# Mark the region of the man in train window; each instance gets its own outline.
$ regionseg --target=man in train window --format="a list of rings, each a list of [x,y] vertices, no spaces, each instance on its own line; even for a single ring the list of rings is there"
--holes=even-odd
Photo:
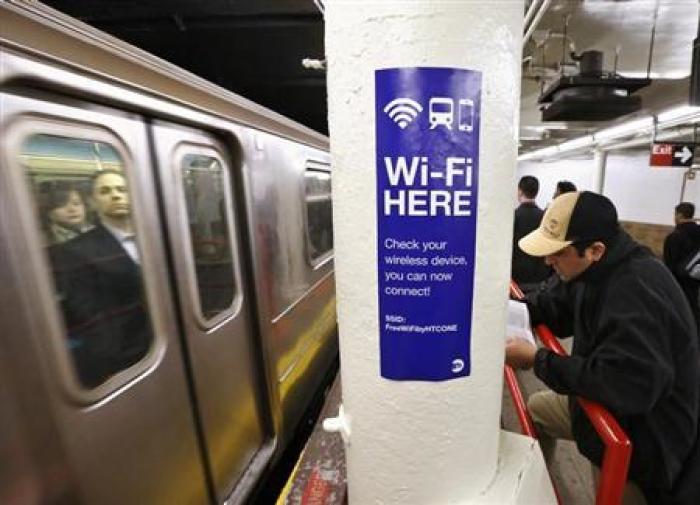
[[[589,191],[563,194],[552,202],[538,228],[519,241],[519,247],[529,255],[543,257],[563,281],[548,291],[533,293],[526,300],[534,323],[545,322],[557,335],[574,335],[572,356],[560,356],[544,348],[536,349],[524,340],[511,339],[506,346],[506,362],[517,368],[534,368],[535,374],[554,391],[537,392],[529,399],[528,408],[538,428],[545,458],[550,455],[556,438],[574,439],[580,451],[597,466],[601,465],[604,445],[574,397],[580,397],[599,403],[608,409],[631,439],[633,448],[625,503],[672,504],[700,503],[700,451],[697,444],[700,372],[696,327],[686,299],[666,268],[619,227],[615,206],[605,197]]]
[[[137,362],[146,354],[152,338],[139,267],[139,256],[131,221],[131,207],[125,178],[120,172],[104,170],[93,176],[90,200],[99,218],[99,223],[91,230],[51,251],[71,351],[81,383],[88,387],[95,387],[113,375]]]

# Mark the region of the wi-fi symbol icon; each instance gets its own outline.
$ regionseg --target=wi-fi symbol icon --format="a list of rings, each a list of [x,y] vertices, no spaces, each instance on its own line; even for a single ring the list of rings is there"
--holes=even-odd
[[[409,98],[396,98],[386,105],[383,110],[401,129],[405,129],[424,108],[417,102]]]

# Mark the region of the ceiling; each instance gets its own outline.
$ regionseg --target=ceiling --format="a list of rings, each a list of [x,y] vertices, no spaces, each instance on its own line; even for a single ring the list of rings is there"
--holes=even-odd
[[[46,0],[45,4],[192,72],[218,85],[224,87],[327,135],[325,76],[323,71],[304,69],[301,64],[303,58],[323,58],[323,17],[311,0]]]
[[[49,5],[57,9],[321,132],[327,134],[325,76],[323,71],[304,68],[300,61],[305,58],[323,59],[323,17],[313,0],[59,0],[44,0]],[[561,66],[563,51],[602,50],[605,57],[604,69],[611,72],[618,52],[616,72],[627,77],[646,77],[648,66],[653,84],[638,93],[643,99],[643,110],[638,114],[653,114],[677,104],[687,103],[692,43],[698,31],[698,0],[529,0],[525,3],[547,6],[523,48],[523,67],[520,150],[527,152],[592,132],[610,123],[593,122],[543,123],[537,102],[540,87],[563,73],[568,75],[577,71],[569,56]]]
[[[542,82],[550,82],[562,73],[569,75],[578,72],[570,57],[563,58],[563,53],[599,50],[604,53],[604,70],[628,77],[650,77],[653,83],[635,94],[642,97],[642,110],[632,116],[651,115],[688,102],[693,40],[698,34],[698,0],[553,0],[550,4],[523,49],[523,74],[521,98],[520,151],[525,152],[559,143],[629,119],[629,116],[606,122],[542,122],[537,100]]]

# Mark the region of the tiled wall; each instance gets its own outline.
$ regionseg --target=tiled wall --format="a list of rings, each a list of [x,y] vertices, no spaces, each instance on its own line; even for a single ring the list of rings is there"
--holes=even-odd
[[[668,234],[673,230],[673,226],[624,221],[623,221],[619,223],[635,240],[650,248],[660,259],[663,253],[663,243]]]

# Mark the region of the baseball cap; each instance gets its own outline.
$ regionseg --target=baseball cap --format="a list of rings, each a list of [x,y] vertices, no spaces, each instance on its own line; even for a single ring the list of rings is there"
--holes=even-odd
[[[575,242],[606,239],[615,235],[619,229],[617,213],[613,203],[603,195],[587,191],[565,193],[553,200],[543,216],[539,227],[518,241],[519,248],[531,256],[546,256],[557,252]]]

